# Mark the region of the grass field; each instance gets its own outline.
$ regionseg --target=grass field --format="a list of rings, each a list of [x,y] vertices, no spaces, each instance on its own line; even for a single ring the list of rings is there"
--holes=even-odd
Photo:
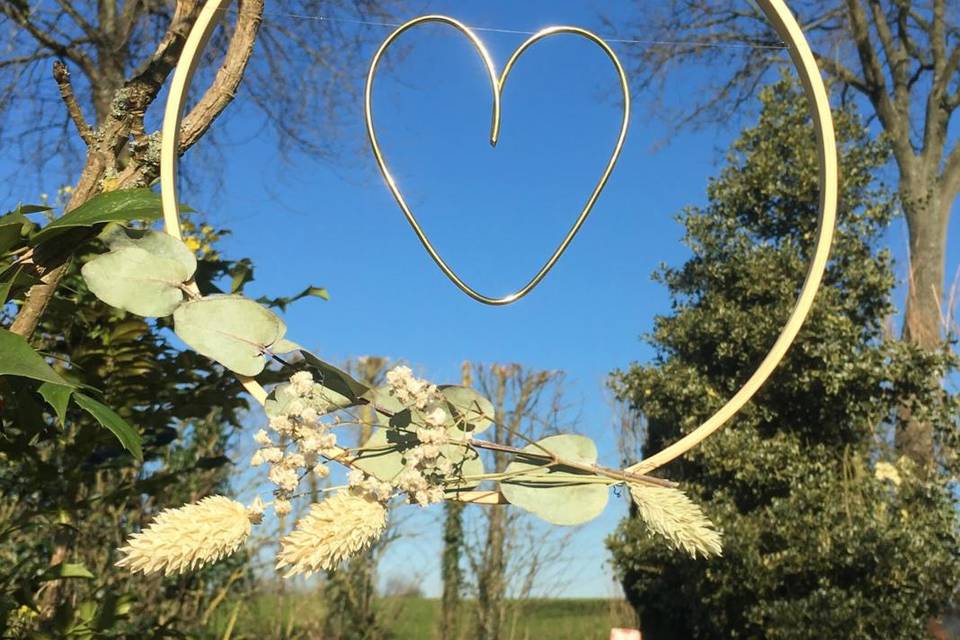
[[[623,601],[599,599],[545,599],[510,603],[505,640],[607,640],[611,626],[634,626],[632,611]],[[224,615],[216,624],[211,637],[222,637],[230,616],[236,608],[236,619],[230,637],[236,640],[251,638],[258,640],[287,639],[321,639],[325,607],[319,596],[307,594],[264,595],[224,607]],[[411,598],[383,598],[376,603],[387,633],[384,637],[394,640],[430,640],[436,637],[440,604],[437,599]],[[470,630],[473,624],[474,606],[468,601],[463,604],[461,639],[472,640]]]

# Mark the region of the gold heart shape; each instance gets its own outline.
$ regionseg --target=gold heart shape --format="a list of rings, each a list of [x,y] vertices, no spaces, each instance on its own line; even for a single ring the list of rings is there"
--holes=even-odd
[[[514,51],[498,78],[491,57],[483,44],[470,28],[455,19],[441,15],[428,15],[413,19],[403,24],[387,37],[373,57],[367,78],[365,92],[365,117],[368,136],[375,159],[388,187],[423,246],[442,272],[459,288],[477,301],[491,305],[504,305],[512,303],[526,295],[539,284],[563,254],[587,218],[605,185],[620,155],[628,129],[630,110],[630,98],[627,78],[622,66],[612,49],[598,36],[584,29],[568,26],[557,26],[546,28],[532,35]],[[580,36],[597,45],[605,52],[615,67],[620,83],[623,99],[623,114],[618,138],[603,172],[571,228],[538,272],[521,288],[507,295],[495,298],[481,294],[465,282],[443,259],[430,241],[399,189],[386,164],[375,130],[372,113],[372,93],[375,76],[382,57],[389,46],[404,32],[416,26],[431,22],[447,24],[467,36],[483,60],[493,91],[493,108],[490,141],[492,147],[496,145],[500,130],[502,92],[509,74],[519,57],[533,44],[550,36],[566,33]]]

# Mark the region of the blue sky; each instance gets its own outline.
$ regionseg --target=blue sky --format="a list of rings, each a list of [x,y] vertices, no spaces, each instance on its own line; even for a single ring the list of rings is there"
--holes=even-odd
[[[300,301],[287,312],[288,336],[331,361],[369,353],[403,359],[436,382],[458,382],[461,362],[519,362],[531,368],[566,371],[568,399],[580,413],[579,430],[597,440],[603,464],[618,465],[618,454],[603,382],[611,370],[650,358],[651,350],[639,340],[656,314],[670,311],[666,292],[649,278],[660,262],[676,264],[688,255],[672,216],[684,206],[702,204],[708,177],[717,172],[723,152],[748,114],[733,114],[729,127],[676,134],[663,146],[670,132],[651,112],[651,96],[636,95],[632,123],[622,157],[591,216],[559,264],[531,295],[510,307],[486,307],[468,298],[447,280],[422,249],[382,181],[369,152],[332,162],[299,156],[284,160],[270,135],[250,135],[257,124],[243,106],[244,90],[220,123],[222,166],[213,170],[219,179],[204,183],[195,151],[182,168],[199,176],[180,196],[216,224],[233,230],[222,246],[227,256],[250,256],[257,268],[250,295],[294,293],[309,283],[327,287],[333,299]],[[488,145],[491,93],[478,58],[466,40],[444,26],[424,26],[403,36],[407,55],[378,76],[374,106],[381,143],[395,178],[441,254],[478,290],[499,296],[524,284],[562,238],[595,183],[615,141],[620,113],[614,72],[602,51],[585,41],[566,35],[538,44],[520,59],[504,92],[501,140],[495,150]],[[555,24],[571,24],[604,31],[588,2],[481,2],[423,2],[421,13],[446,13],[470,25],[528,31]],[[563,574],[569,578],[563,596],[608,596],[614,591],[603,542],[625,512],[625,502],[614,498],[602,517],[575,531]],[[413,565],[426,576],[426,593],[438,593],[439,508],[431,515],[412,520],[411,536],[394,543],[381,568],[384,577],[408,573]],[[671,82],[666,104],[677,106],[700,88],[701,71],[686,69]],[[499,67],[526,36],[489,32],[481,34]],[[354,125],[339,131],[346,148],[365,149],[362,104],[356,103]],[[33,199],[35,180],[8,182],[13,198]],[[52,193],[72,176],[45,175],[41,189]],[[906,239],[899,225],[891,231],[891,246],[900,255]],[[264,25],[297,19],[268,12]],[[626,57],[632,44],[613,44],[614,51]],[[0,172],[7,176],[12,168],[0,157]]]

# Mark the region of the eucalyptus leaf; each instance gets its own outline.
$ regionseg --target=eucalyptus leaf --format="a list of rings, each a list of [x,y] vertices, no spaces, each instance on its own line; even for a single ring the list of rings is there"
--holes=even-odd
[[[241,375],[254,376],[260,373],[265,365],[263,354],[282,338],[287,328],[277,315],[253,301],[238,295],[214,295],[183,303],[174,312],[174,331],[188,345],[199,353],[216,361],[228,369]]]
[[[194,252],[189,249],[183,241],[163,232],[152,230],[130,230],[117,225],[113,225],[101,236],[111,250],[117,250],[128,247],[135,247],[143,250],[155,256],[170,259],[182,265],[188,273],[188,280],[196,272],[197,262]]]
[[[65,386],[72,386],[49,366],[43,357],[32,348],[24,338],[5,329],[0,328],[0,353],[4,356],[0,361],[0,375],[14,375]]]
[[[277,354],[283,354],[302,350],[302,347],[298,344],[292,341],[286,339],[282,339],[275,342],[271,347],[271,351]]]
[[[445,486],[446,491],[455,490],[460,491],[473,489],[480,484],[481,480],[466,480],[470,476],[478,476],[484,474],[484,466],[480,454],[474,448],[453,444],[448,444],[443,446],[443,455],[452,461],[454,468],[454,475]]]
[[[169,315],[183,302],[184,293],[180,286],[192,276],[193,270],[181,261],[153,254],[140,247],[126,246],[97,257],[82,266],[81,273],[92,293],[105,303],[141,316],[150,317],[160,317]]]
[[[479,434],[491,426],[495,415],[494,407],[491,401],[472,388],[452,385],[446,385],[439,388],[440,393],[445,397],[453,415],[453,423],[450,428],[452,430],[469,432],[473,434]]]
[[[352,466],[360,469],[384,482],[391,482],[402,470],[404,466],[403,457],[404,450],[417,446],[418,442],[414,434],[395,430],[378,428],[374,430],[372,434],[358,451],[352,462]]]
[[[369,390],[363,395],[363,399],[367,400],[371,407],[375,408],[377,421],[382,427],[405,428],[411,424],[412,420],[411,412],[400,401],[390,394],[388,386],[384,385]]]
[[[268,395],[264,405],[265,412],[268,417],[276,417],[286,415],[286,409],[289,404],[297,398],[290,383],[282,383],[275,386]]]
[[[139,461],[143,461],[143,456],[140,437],[136,430],[108,406],[82,393],[77,392],[73,395],[75,403],[98,421],[104,427],[111,431],[117,438],[123,447],[127,450]]]
[[[516,477],[500,481],[500,490],[509,502],[526,510],[553,524],[564,525],[574,525],[584,523],[598,516],[604,510],[609,498],[609,489],[606,484],[588,481],[596,474],[565,466],[548,466],[551,461],[543,457],[550,454],[568,461],[594,465],[598,457],[595,444],[587,437],[574,434],[563,434],[548,437],[525,447],[505,469],[506,474],[524,472]]]

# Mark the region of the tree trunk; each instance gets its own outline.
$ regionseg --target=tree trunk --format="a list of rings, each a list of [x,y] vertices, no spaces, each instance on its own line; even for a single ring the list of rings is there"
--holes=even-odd
[[[458,621],[460,613],[460,601],[462,589],[462,571],[460,565],[461,554],[463,543],[463,502],[447,501],[445,505],[444,547],[442,558],[442,578],[443,582],[442,607],[440,625],[440,640],[453,640],[458,637]]]
[[[902,191],[902,199],[909,232],[910,268],[903,334],[905,340],[924,349],[935,350],[942,346],[942,333],[946,319],[946,311],[942,307],[945,272],[946,234],[953,197],[942,197],[936,184],[923,184],[921,188]],[[932,464],[934,453],[932,425],[914,419],[907,407],[901,411],[896,437],[897,450],[924,468]]]

